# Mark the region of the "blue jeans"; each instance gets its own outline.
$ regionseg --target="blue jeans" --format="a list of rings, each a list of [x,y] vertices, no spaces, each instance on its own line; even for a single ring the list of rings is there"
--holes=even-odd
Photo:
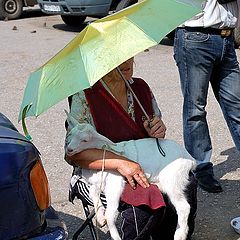
[[[234,40],[232,36],[224,37],[217,35],[191,31],[180,27],[176,32],[174,43],[174,57],[179,70],[182,93],[184,98],[183,107],[183,129],[185,146],[188,151],[196,160],[198,165],[196,171],[196,177],[208,174],[213,174],[212,164],[210,162],[212,152],[212,148],[210,135],[206,117],[206,108],[208,91],[210,82],[215,96],[220,106],[237,149],[240,151],[240,74],[239,65],[234,47]]]

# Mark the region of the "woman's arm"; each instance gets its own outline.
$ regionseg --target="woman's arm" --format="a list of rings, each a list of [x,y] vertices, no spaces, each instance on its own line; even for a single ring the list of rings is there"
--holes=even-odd
[[[157,103],[157,102],[151,90],[152,89],[150,89],[152,97],[152,104],[154,113],[154,117],[150,120],[150,122],[147,120],[144,121],[144,127],[148,133],[148,134],[150,137],[159,138],[164,138],[166,133],[166,127],[163,121],[162,120],[162,115]]]
[[[117,171],[123,176],[127,179],[132,188],[136,188],[136,182],[144,188],[149,187],[148,181],[144,173],[139,164],[124,157],[111,152],[106,150],[104,168],[108,170],[112,170]],[[72,165],[79,166],[82,168],[97,170],[101,170],[103,162],[103,150],[97,149],[88,149],[76,154],[72,156],[66,156],[66,160]]]

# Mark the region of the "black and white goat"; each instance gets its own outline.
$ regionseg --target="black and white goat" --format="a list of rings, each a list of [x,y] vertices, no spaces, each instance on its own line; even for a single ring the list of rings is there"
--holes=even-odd
[[[165,157],[160,154],[155,138],[148,138],[137,140],[133,140],[114,143],[107,138],[99,134],[91,125],[86,123],[82,124],[78,123],[71,115],[68,115],[68,123],[75,125],[68,134],[67,140],[66,151],[67,155],[73,155],[86,149],[96,148],[101,149],[105,148],[107,150],[126,157],[129,159],[139,163],[148,179],[149,182],[157,185],[162,193],[166,194],[175,208],[178,216],[178,226],[174,236],[174,240],[186,240],[188,232],[188,218],[190,211],[190,206],[187,200],[184,192],[189,182],[189,172],[195,168],[195,161],[184,148],[174,141],[165,139],[159,139],[160,144],[165,153]],[[121,239],[117,230],[115,223],[118,212],[119,201],[125,185],[124,177],[117,172],[105,170],[101,171],[83,169],[82,173],[84,178],[90,184],[90,196],[93,201],[98,223],[102,225],[107,222],[112,239],[117,240]],[[99,199],[100,191],[103,191],[106,197],[107,207],[105,210]]]

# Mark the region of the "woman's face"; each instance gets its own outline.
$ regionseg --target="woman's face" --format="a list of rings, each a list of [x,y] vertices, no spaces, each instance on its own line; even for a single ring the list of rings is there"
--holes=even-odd
[[[132,78],[133,72],[133,66],[134,58],[132,58],[119,65],[120,72],[121,71],[124,76],[126,80],[130,80]],[[108,82],[115,81],[113,82],[119,81],[123,81],[123,80],[120,75],[116,68],[103,77],[103,80]]]
[[[134,58],[131,58],[129,59],[120,65],[119,64],[119,68],[122,73],[126,79],[126,80],[130,80],[132,78],[133,72],[133,68]]]

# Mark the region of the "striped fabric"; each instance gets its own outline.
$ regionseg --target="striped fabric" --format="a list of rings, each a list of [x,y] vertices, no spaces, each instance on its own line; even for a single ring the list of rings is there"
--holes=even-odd
[[[85,180],[79,175],[73,174],[73,175],[70,182],[69,197],[69,199],[72,203],[75,198],[76,197],[81,200],[85,201],[88,205],[93,206],[93,204],[92,200],[89,196],[89,187]],[[105,195],[102,192],[100,195],[100,199],[105,208],[107,204]]]

